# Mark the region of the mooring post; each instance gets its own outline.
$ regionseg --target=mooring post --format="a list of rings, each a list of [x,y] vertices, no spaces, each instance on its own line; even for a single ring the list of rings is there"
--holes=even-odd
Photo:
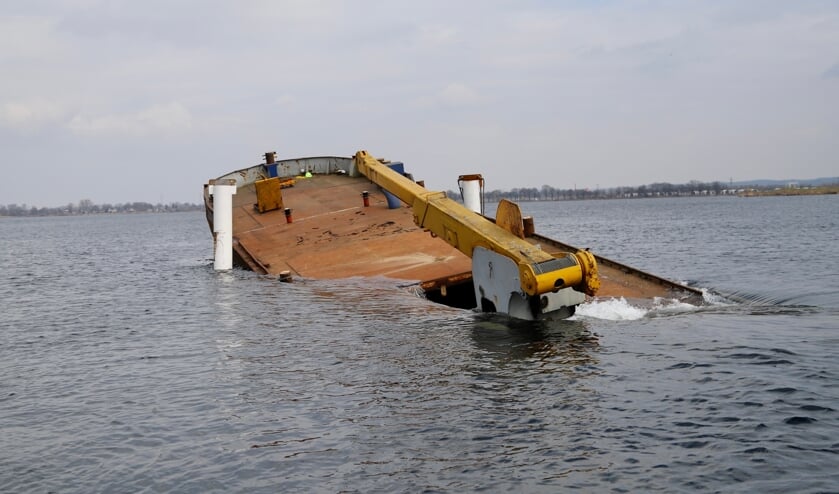
[[[470,175],[462,175],[458,178],[458,182],[461,192],[464,206],[469,209],[479,214],[484,214],[484,196],[483,192],[484,188],[484,178],[479,174],[474,174]]]
[[[209,192],[213,200],[213,230],[215,239],[214,250],[214,269],[219,271],[232,269],[232,197],[236,192],[236,181],[232,179],[217,179],[209,181]]]

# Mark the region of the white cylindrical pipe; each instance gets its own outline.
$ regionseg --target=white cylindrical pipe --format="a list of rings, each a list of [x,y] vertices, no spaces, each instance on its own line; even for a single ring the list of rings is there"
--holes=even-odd
[[[218,271],[232,269],[232,197],[236,192],[235,179],[223,179],[210,181],[209,192],[213,198],[213,229],[215,238],[214,255],[214,269]]]
[[[482,199],[481,195],[482,191],[483,179],[480,175],[472,175],[468,176],[461,176],[459,180],[464,206],[469,209],[479,214],[483,214]]]

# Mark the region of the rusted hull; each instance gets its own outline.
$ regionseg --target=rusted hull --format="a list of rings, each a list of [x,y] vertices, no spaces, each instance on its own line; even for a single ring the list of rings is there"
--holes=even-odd
[[[238,187],[233,202],[233,240],[234,260],[237,265],[264,274],[291,273],[293,277],[324,279],[380,276],[418,284],[431,300],[464,308],[477,306],[472,290],[471,259],[447,243],[416,226],[410,209],[403,204],[395,208],[390,207],[384,193],[366,178],[352,173],[348,158],[326,158],[316,161],[290,160],[268,165],[277,167],[271,170],[264,166],[257,166],[228,174],[223,178],[236,178]],[[597,257],[602,285],[597,297],[624,297],[628,299],[668,298],[702,300],[700,292],[604,258]],[[269,175],[287,177],[310,170],[316,172],[309,178],[297,176],[292,187],[282,189],[282,209],[260,212],[254,182]],[[527,240],[550,252],[575,252],[576,248],[527,230]],[[212,223],[212,198],[204,191],[208,222]],[[368,193],[367,205],[362,197],[363,191]]]

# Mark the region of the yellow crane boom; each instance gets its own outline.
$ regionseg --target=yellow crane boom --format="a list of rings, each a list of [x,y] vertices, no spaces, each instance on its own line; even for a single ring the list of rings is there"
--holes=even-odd
[[[584,250],[565,257],[555,257],[498,225],[447,197],[444,192],[429,191],[403,175],[391,169],[365,151],[359,151],[354,157],[356,168],[371,180],[412,207],[415,223],[441,238],[471,258],[476,248],[482,248],[510,259],[517,266],[522,293],[535,297],[569,287],[593,296],[599,286],[594,256]]]

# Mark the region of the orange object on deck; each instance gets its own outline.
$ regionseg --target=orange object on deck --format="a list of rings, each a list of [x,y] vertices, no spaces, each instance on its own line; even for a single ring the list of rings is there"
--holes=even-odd
[[[281,180],[277,177],[254,181],[254,185],[256,190],[257,202],[256,204],[258,212],[263,213],[283,208],[283,202],[281,188]]]

